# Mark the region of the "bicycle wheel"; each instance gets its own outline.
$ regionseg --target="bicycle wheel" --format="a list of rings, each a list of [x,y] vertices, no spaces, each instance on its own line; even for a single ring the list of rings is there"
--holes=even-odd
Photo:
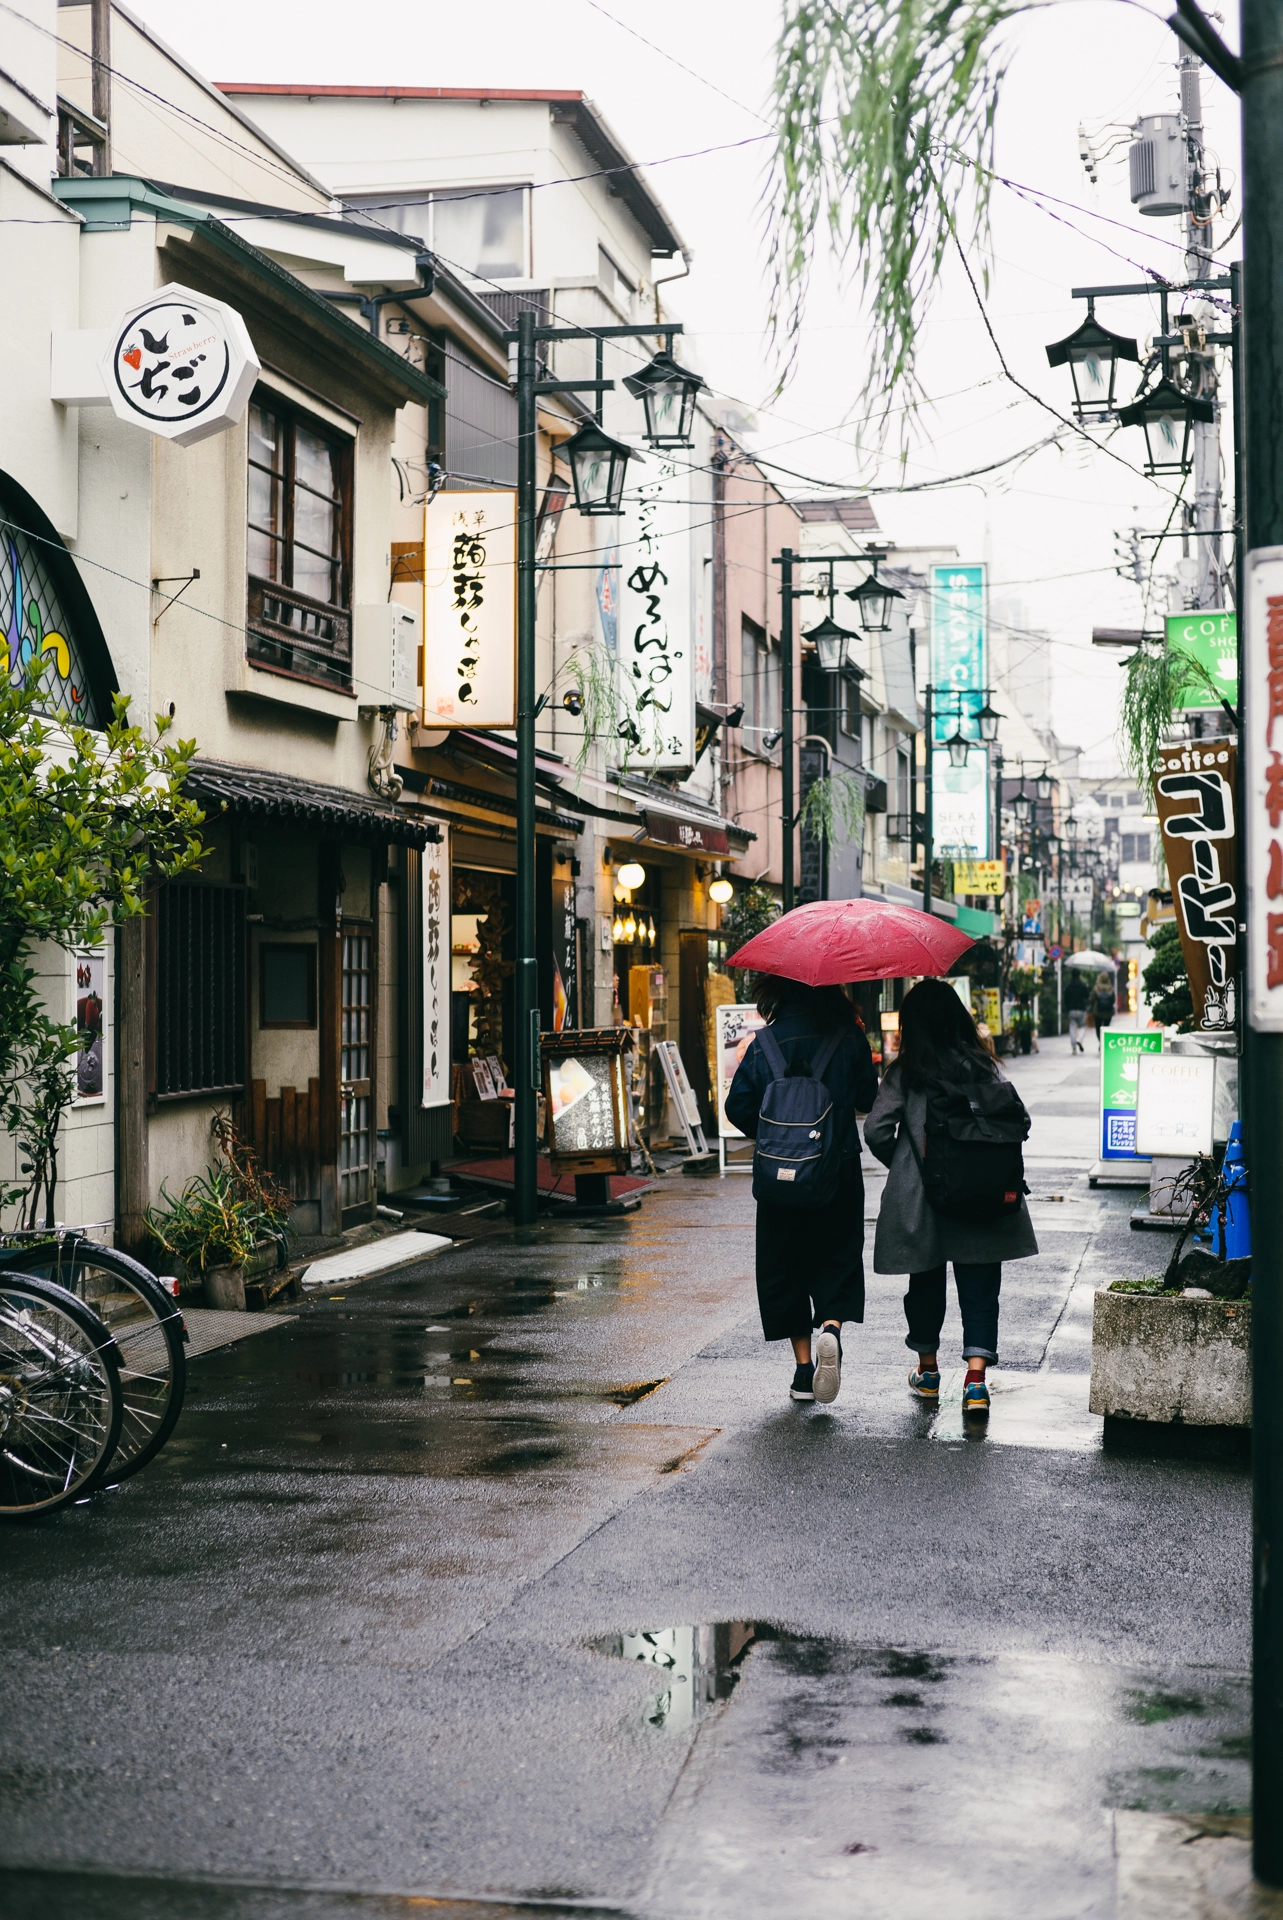
[[[119,1437],[123,1413],[118,1357],[112,1335],[93,1311],[66,1290],[33,1275],[0,1273],[0,1520],[50,1511],[92,1492],[104,1479]]]
[[[0,1251],[0,1281],[7,1267],[45,1277],[73,1293],[100,1317],[114,1337],[120,1353],[124,1416],[115,1459],[110,1463],[107,1478],[116,1484],[139,1470],[155,1456],[172,1432],[183,1403],[186,1381],[183,1319],[175,1302],[145,1266],[118,1251],[71,1236]]]

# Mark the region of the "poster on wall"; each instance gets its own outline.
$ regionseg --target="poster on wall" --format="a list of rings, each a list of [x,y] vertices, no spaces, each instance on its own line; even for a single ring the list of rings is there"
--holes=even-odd
[[[717,1064],[716,1085],[719,1135],[724,1138],[738,1139],[745,1137],[726,1117],[725,1100],[736,1071],[756,1031],[767,1023],[752,1004],[728,1003],[715,1007]]]
[[[100,950],[76,955],[74,959],[75,979],[75,1023],[80,1044],[75,1058],[76,1086],[72,1104],[79,1106],[100,1103],[105,1100],[104,1033],[105,981],[105,953]]]
[[[1245,632],[1244,663],[1246,707],[1244,803],[1246,812],[1247,961],[1250,1023],[1258,1031],[1283,1032],[1283,729],[1278,728],[1280,673],[1283,668],[1283,549],[1275,547],[1249,552],[1245,570]]]
[[[424,718],[430,727],[509,728],[516,724],[516,493],[510,490],[440,491],[425,507],[424,584]]]
[[[986,655],[986,569],[984,563],[933,565],[930,582],[931,681],[937,692],[934,719],[935,740],[944,742],[958,730],[968,739],[979,739],[979,725],[975,717],[985,701]]]
[[[948,747],[933,748],[933,838],[936,857],[971,862],[988,862],[991,815],[987,749],[972,746],[965,767],[951,766]]]
[[[440,841],[426,845],[420,855],[422,913],[423,1033],[423,1072],[421,1106],[426,1109],[448,1104],[451,1096],[450,1027],[450,878],[449,825],[439,823]]]
[[[578,1011],[577,951],[575,908],[575,884],[573,878],[554,877],[552,881],[552,914],[551,919],[553,986],[553,1025],[556,1032],[579,1026]]]
[[[1101,1129],[1100,1151],[1102,1160],[1132,1159],[1138,1157],[1136,1133],[1136,1111],[1140,1055],[1147,1053],[1161,1053],[1162,1032],[1111,1027],[1101,1030],[1101,1088],[1100,1095]]]
[[[605,557],[596,588],[602,644],[614,654],[619,715],[618,735],[611,755],[614,764],[669,771],[690,769],[694,762],[694,641],[691,604],[689,475],[670,456],[648,452],[647,473],[624,508],[618,547]]]
[[[1208,1032],[1231,1032],[1235,1025],[1235,971],[1239,901],[1235,799],[1236,745],[1228,740],[1210,740],[1160,750],[1154,789],[1173,904],[1193,1000],[1194,1030]],[[1283,860],[1277,888],[1283,893]]]

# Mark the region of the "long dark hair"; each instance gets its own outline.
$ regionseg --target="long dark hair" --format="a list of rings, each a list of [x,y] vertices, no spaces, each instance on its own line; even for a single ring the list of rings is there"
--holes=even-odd
[[[859,1025],[855,1007],[839,985],[813,987],[791,979],[775,976],[763,976],[759,979],[756,1005],[765,1020],[773,1021],[785,1007],[799,1006],[822,1034],[839,1031]]]
[[[897,1061],[905,1082],[918,1088],[934,1083],[951,1069],[956,1073],[961,1063],[975,1073],[995,1074],[998,1070],[977,1032],[975,1020],[952,986],[942,979],[930,977],[920,980],[905,997],[900,1009],[900,1037]]]

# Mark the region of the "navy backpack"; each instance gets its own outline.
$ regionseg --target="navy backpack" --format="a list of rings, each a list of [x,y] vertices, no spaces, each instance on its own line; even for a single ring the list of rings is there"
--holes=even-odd
[[[842,1041],[841,1031],[820,1044],[810,1066],[790,1071],[777,1041],[766,1027],[756,1033],[756,1041],[774,1075],[763,1096],[756,1131],[753,1170],[753,1196],[760,1203],[780,1207],[812,1208],[830,1203],[837,1193],[841,1160],[840,1126],[832,1095],[822,1077]]]

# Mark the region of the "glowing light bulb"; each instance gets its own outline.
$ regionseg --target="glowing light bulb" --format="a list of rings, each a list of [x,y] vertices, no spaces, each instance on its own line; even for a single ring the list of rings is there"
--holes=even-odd
[[[616,914],[612,930],[612,938],[615,944],[623,943],[625,937],[624,925],[620,916]]]
[[[624,925],[624,940],[630,944],[635,941],[637,932],[637,923],[631,911]]]

